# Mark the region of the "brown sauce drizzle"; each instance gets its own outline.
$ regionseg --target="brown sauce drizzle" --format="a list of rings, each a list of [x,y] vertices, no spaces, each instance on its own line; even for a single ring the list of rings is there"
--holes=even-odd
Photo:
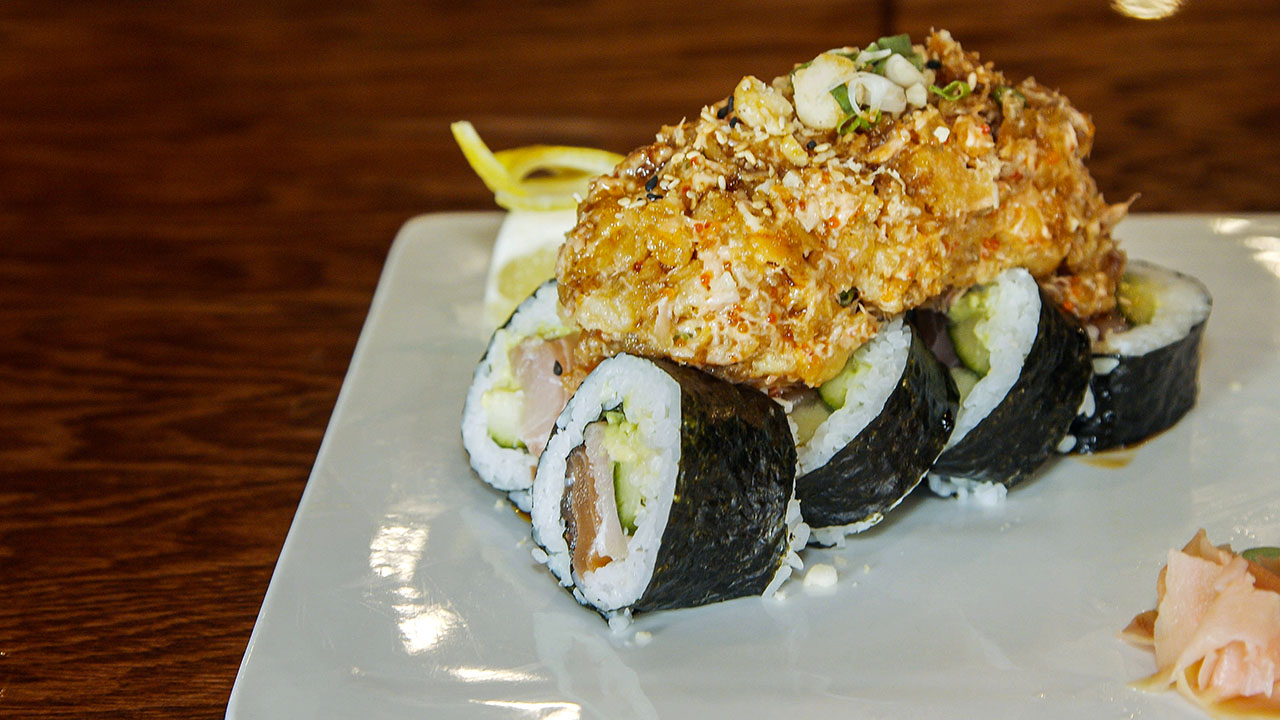
[[[1071,456],[1076,460],[1095,467],[1107,469],[1119,469],[1128,466],[1136,456],[1136,451],[1133,447],[1097,453]]]

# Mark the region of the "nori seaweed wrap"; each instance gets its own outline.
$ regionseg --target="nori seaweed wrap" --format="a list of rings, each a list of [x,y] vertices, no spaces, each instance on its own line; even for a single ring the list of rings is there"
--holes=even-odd
[[[1072,453],[1090,453],[1137,444],[1175,424],[1194,406],[1197,396],[1201,341],[1211,308],[1210,292],[1196,279],[1146,262],[1131,260],[1118,296],[1119,315],[1093,325],[1093,374],[1090,384],[1090,395],[1071,427],[1061,450]]]
[[[540,461],[533,487],[533,537],[546,556],[538,555],[580,602],[595,608],[612,621],[634,612],[695,606],[773,590],[800,561],[793,549],[807,540],[793,496],[795,452],[782,407],[754,389],[732,385],[704,373],[666,361],[620,355],[602,362],[583,382],[557,420],[555,430]]]
[[[976,290],[986,293],[980,315],[961,318],[961,323],[973,323],[968,330],[954,320],[958,313],[953,305],[950,332],[956,352],[973,372],[972,343],[976,339],[989,367],[964,394],[955,433],[931,470],[930,488],[942,495],[952,494],[958,486],[988,483],[1011,487],[1033,473],[1058,447],[1083,401],[1091,372],[1088,336],[1078,322],[1045,298],[1025,269],[1007,270],[986,288]]]
[[[809,402],[823,403],[819,411],[830,408],[812,432],[795,419],[805,413],[792,410],[798,436],[799,472],[795,491],[806,523],[810,528],[810,542],[819,545],[842,544],[844,536],[873,526],[917,486],[944,447],[954,425],[958,397],[945,368],[919,338],[911,325],[897,318],[883,326],[878,336],[854,353],[839,376],[823,385]]]

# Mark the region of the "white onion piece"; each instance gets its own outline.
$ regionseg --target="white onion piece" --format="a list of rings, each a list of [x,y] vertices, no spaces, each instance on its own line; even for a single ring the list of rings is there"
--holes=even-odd
[[[908,104],[914,107],[923,107],[927,104],[928,96],[928,91],[923,83],[917,83],[907,88],[905,94]]]
[[[848,95],[851,102],[857,107],[865,107],[872,111],[879,111],[895,115],[905,110],[907,101],[904,89],[883,76],[867,72],[858,72],[848,84]]]
[[[824,53],[813,60],[808,66],[795,70],[792,76],[796,116],[805,124],[816,129],[827,130],[834,129],[843,117],[843,110],[830,92],[834,88],[846,83],[858,74],[855,64],[846,57],[833,53]]]
[[[882,49],[875,51],[861,51],[856,58],[856,62],[860,65],[870,64],[893,54],[891,49]]]
[[[911,62],[901,55],[895,54],[889,57],[884,68],[884,76],[903,88],[907,88],[924,82],[924,76]]]

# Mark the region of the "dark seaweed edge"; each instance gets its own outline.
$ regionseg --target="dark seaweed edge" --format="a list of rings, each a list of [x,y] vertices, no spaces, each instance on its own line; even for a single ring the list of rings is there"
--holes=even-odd
[[[909,324],[911,344],[902,374],[879,415],[824,465],[797,479],[796,492],[805,522],[812,528],[839,526],[865,521],[888,512],[915,488],[942,451],[952,431],[957,410],[957,392],[947,370],[926,347],[913,327]]]
[[[730,384],[705,373],[664,360],[652,360],[679,384],[681,399],[680,455],[673,500],[649,585],[631,609],[635,612],[691,607],[764,592],[785,559],[790,547],[790,531],[786,522],[786,509],[793,492],[796,455],[785,414],[779,405],[754,389]]]
[[[1099,353],[1092,355],[1095,360],[1114,360],[1118,364],[1107,374],[1093,374],[1090,384],[1094,405],[1093,415],[1075,417],[1068,433],[1075,437],[1075,445],[1067,451],[1071,454],[1086,454],[1138,444],[1174,425],[1194,407],[1198,396],[1198,377],[1201,344],[1207,318],[1191,328],[1187,335],[1174,342],[1138,356],[1127,356],[1114,353]]]
[[[958,443],[943,452],[931,470],[940,476],[962,478],[982,482],[997,482],[1011,487],[1033,473],[1056,449],[1076,416],[1092,373],[1089,337],[1077,319],[1059,309],[1041,293],[1037,334],[1016,382],[999,404]]]

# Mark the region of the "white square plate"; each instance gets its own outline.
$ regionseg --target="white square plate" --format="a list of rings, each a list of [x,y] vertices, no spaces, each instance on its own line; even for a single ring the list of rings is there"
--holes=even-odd
[[[641,616],[629,630],[617,635],[594,613],[579,606],[530,555],[527,523],[472,475],[457,428],[464,393],[488,338],[480,320],[483,278],[500,214],[425,215],[406,224],[394,244],[316,463],[265,598],[228,705],[229,718],[684,718],[777,716],[891,718],[1195,718],[1203,715],[1173,693],[1146,695],[1125,685],[1155,670],[1150,657],[1115,638],[1131,617],[1154,604],[1156,576],[1168,548],[1181,546],[1203,525],[1213,541],[1241,547],[1280,543],[1280,445],[1280,216],[1133,216],[1116,230],[1130,255],[1200,276],[1215,297],[1204,342],[1200,402],[1177,426],[1135,450],[1100,460],[1060,459],[993,508],[922,497],[906,501],[884,523],[837,550],[806,551],[806,563],[832,563],[840,574],[835,590],[819,595],[792,581],[781,600],[743,599],[702,608]]]

